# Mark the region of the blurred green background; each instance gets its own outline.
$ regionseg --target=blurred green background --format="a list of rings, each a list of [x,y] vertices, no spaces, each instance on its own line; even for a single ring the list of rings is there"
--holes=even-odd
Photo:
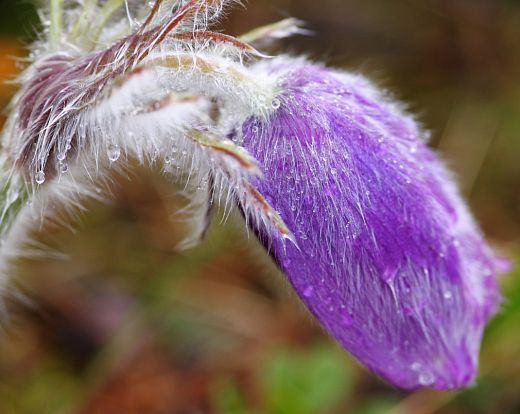
[[[335,414],[520,413],[520,272],[514,271],[501,279],[506,298],[502,311],[488,328],[481,357],[481,373],[475,386],[465,391],[444,393],[425,390],[410,394],[395,390],[365,371],[320,330],[255,242],[245,234],[239,218],[233,218],[224,226],[217,218],[206,241],[199,247],[183,253],[172,252],[182,235],[182,224],[175,212],[183,204],[169,183],[158,174],[137,170],[130,180],[121,176],[114,186],[114,205],[92,205],[76,234],[50,225],[43,230],[45,241],[68,256],[17,263],[17,275],[27,302],[10,310],[11,322],[0,339],[0,414],[52,413],[247,414]],[[490,241],[498,251],[514,260],[520,253],[520,1],[508,0],[250,0],[247,11],[238,7],[224,24],[226,32],[236,34],[290,15],[305,20],[314,35],[285,40],[278,49],[304,54],[334,66],[362,72],[403,100],[432,134],[432,142],[456,172],[464,192]],[[25,55],[23,44],[33,37],[37,26],[33,8],[26,0],[0,0],[0,79],[9,80],[18,72],[13,57]],[[13,92],[12,86],[1,84],[0,105],[5,106]]]

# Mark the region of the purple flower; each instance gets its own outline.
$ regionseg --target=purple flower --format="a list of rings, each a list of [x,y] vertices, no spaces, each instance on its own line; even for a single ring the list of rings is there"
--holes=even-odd
[[[279,107],[268,119],[252,118],[243,126],[244,146],[258,161],[265,176],[254,182],[258,190],[280,215],[294,235],[297,246],[256,228],[257,233],[303,301],[331,335],[370,369],[397,386],[409,389],[426,386],[442,389],[462,387],[474,380],[483,328],[501,300],[496,281],[497,262],[462,200],[450,174],[426,144],[425,135],[413,120],[378,91],[363,77],[341,73],[298,60],[283,58],[253,68],[257,73],[278,78],[280,88]]]
[[[26,253],[31,231],[44,219],[63,220],[55,218],[56,204],[68,212],[80,208],[84,199],[102,199],[110,171],[132,167],[131,159],[155,169],[159,164],[171,179],[182,182],[189,200],[190,233],[180,247],[185,248],[199,242],[206,232],[213,203],[221,202],[227,207],[236,199],[248,221],[308,307],[335,338],[369,368],[400,387],[458,388],[469,383],[475,376],[482,329],[501,301],[496,282],[497,262],[462,201],[450,175],[426,143],[417,125],[364,79],[286,57],[251,65],[250,56],[263,57],[250,43],[261,44],[301,31],[296,20],[288,19],[235,38],[208,30],[234,0],[157,0],[153,3],[110,1],[67,2],[51,0],[42,14],[46,30],[35,46],[27,67],[20,78],[20,90],[11,103],[0,150],[0,269],[5,276],[10,261]]]

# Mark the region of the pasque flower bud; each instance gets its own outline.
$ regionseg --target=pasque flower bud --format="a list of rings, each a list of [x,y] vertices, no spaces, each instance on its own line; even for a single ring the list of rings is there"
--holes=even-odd
[[[278,78],[280,107],[265,121],[253,117],[243,127],[244,145],[257,160],[265,176],[254,183],[293,233],[296,245],[258,231],[260,237],[302,300],[330,334],[366,366],[395,385],[409,389],[426,386],[444,389],[465,386],[474,379],[483,327],[501,301],[496,282],[496,261],[459,194],[452,177],[438,157],[426,144],[425,135],[415,121],[361,76],[345,74],[299,60],[281,59],[257,65],[255,71]]]
[[[235,202],[305,303],[330,334],[365,365],[395,385],[411,389],[427,385],[441,389],[465,386],[474,379],[483,327],[501,302],[496,281],[496,260],[464,204],[448,171],[427,145],[424,134],[412,119],[361,76],[349,75],[293,58],[267,59],[253,47],[301,31],[296,20],[288,19],[235,38],[209,29],[234,0],[157,0],[150,2],[47,0],[42,12],[44,31],[19,79],[20,89],[10,105],[9,116],[0,138],[0,281],[3,291],[9,262],[30,252],[31,230],[44,219],[63,222],[56,205],[73,214],[86,199],[106,199],[110,171],[131,168],[134,162],[160,169],[175,182],[181,182],[190,200],[190,234],[179,247],[187,248],[199,242],[207,231],[212,206],[220,201],[226,212]]]

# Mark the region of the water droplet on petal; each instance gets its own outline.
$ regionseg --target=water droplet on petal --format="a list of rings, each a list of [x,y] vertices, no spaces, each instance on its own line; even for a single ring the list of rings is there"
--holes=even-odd
[[[45,173],[42,171],[38,171],[35,175],[35,179],[36,183],[41,185],[42,184],[45,182],[46,176],[45,178]]]
[[[424,371],[419,374],[418,380],[420,385],[425,386],[429,386],[433,384],[435,378],[434,377],[432,373],[427,371]]]
[[[66,156],[66,151],[64,151],[59,153],[58,153],[57,157],[56,157],[58,161],[62,161],[65,160]]]
[[[445,291],[443,294],[444,298],[447,300],[451,300],[453,296],[451,291]]]
[[[121,150],[118,144],[112,144],[110,145],[109,146],[107,152],[108,157],[111,162],[114,162],[118,160],[121,154]]]
[[[272,108],[276,110],[277,109],[279,109],[281,105],[281,103],[279,99],[275,98],[274,100],[273,98],[272,104]]]
[[[398,271],[397,269],[393,268],[388,268],[383,272],[383,276],[382,274],[383,279],[386,283],[391,284],[395,279],[397,275]]]
[[[307,298],[311,297],[314,291],[314,288],[312,286],[308,286],[304,289],[303,293],[304,297],[308,297]]]

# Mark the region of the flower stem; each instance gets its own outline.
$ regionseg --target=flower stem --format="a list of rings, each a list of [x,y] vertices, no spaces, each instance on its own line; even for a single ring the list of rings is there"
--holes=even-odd
[[[85,0],[82,8],[81,13],[74,24],[68,35],[68,39],[72,42],[77,41],[77,37],[80,36],[82,31],[88,30],[88,19],[90,15],[94,9],[97,5],[97,0]]]
[[[0,191],[0,245],[4,242],[7,235],[8,234],[12,224],[16,219],[23,206],[27,202],[29,195],[29,191],[23,183],[20,177],[11,177],[2,187]]]
[[[53,51],[57,50],[59,45],[62,32],[62,28],[63,0],[50,0],[50,37],[49,39],[51,48]]]

